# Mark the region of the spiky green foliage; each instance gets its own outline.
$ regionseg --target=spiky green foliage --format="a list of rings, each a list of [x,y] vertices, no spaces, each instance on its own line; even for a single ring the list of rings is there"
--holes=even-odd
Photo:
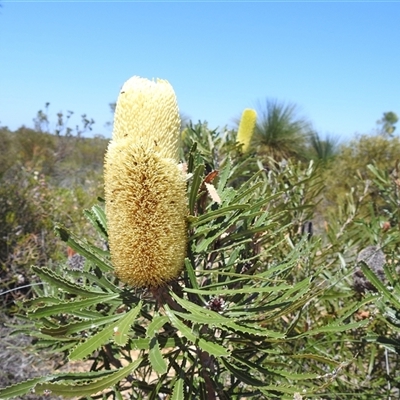
[[[338,154],[338,139],[333,137],[328,136],[323,140],[318,133],[314,131],[314,133],[310,135],[309,139],[310,149],[310,158],[323,163],[326,164],[333,160]]]

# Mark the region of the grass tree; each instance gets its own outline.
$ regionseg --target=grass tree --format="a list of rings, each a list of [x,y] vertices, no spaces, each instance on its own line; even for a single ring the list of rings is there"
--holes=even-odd
[[[258,116],[257,123],[255,129],[253,142],[257,147],[259,155],[271,157],[276,160],[287,159],[294,156],[300,157],[305,145],[307,138],[311,132],[311,124],[305,119],[298,115],[298,109],[296,105],[292,103],[285,104],[273,99],[267,99],[265,104],[259,103],[257,112]]]
[[[309,141],[310,147],[310,158],[321,162],[325,164],[334,159],[338,152],[338,139],[329,135],[325,139],[321,139],[320,135],[315,131],[310,137]]]

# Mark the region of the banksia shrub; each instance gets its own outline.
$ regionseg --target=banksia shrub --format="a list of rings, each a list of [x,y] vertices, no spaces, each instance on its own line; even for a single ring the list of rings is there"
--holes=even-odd
[[[106,154],[104,170],[106,210],[110,250],[116,274],[123,281],[133,286],[140,287],[148,286],[155,287],[176,278],[183,267],[187,241],[186,226],[187,210],[186,187],[185,178],[177,160],[180,129],[180,119],[174,91],[167,81],[159,80],[155,82],[134,76],[123,85],[116,107],[113,137]]]
[[[243,145],[242,149],[243,153],[247,153],[249,151],[257,118],[257,114],[255,110],[251,109],[245,109],[242,114],[238,130],[237,139],[238,142]]]
[[[346,221],[337,228],[330,219],[328,236],[317,231],[312,236],[303,228],[315,219],[315,201],[323,186],[320,173],[312,161],[308,166],[290,160],[265,170],[261,159],[238,156],[236,137],[207,129],[206,125],[189,126],[185,139],[185,151],[179,148],[179,119],[173,90],[166,81],[152,82],[135,76],[124,85],[117,104],[115,130],[105,158],[105,202],[84,211],[99,237],[81,239],[70,230],[58,224],[55,230],[70,249],[68,254],[81,255],[85,259],[78,271],[73,265],[31,267],[42,283],[33,287],[37,296],[23,303],[21,314],[32,322],[15,328],[35,338],[36,348],[48,348],[64,357],[63,362],[86,360],[91,370],[76,372],[60,371],[0,389],[0,399],[20,397],[30,392],[68,398],[206,400],[338,398],[388,398],[379,373],[371,386],[366,377],[370,366],[377,371],[383,364],[378,352],[364,351],[363,336],[374,323],[373,319],[358,319],[357,310],[376,301],[376,296],[357,297],[351,286],[351,273],[343,277],[343,268],[351,266],[349,258],[362,234],[351,226],[356,214],[345,210],[333,218]],[[361,264],[361,271],[379,292],[386,287]],[[187,162],[187,177],[183,175],[178,164],[178,150]],[[386,289],[386,297],[398,304],[397,299]],[[393,235],[393,249],[397,249],[400,239]],[[99,242],[99,238],[109,244],[110,251]],[[395,278],[387,276],[393,287]],[[379,338],[384,337],[379,325]]]

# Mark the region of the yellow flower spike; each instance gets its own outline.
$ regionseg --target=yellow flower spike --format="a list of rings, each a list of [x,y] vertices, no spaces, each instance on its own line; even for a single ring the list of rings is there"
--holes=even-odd
[[[135,76],[125,82],[120,92],[117,102],[114,119],[113,139],[117,140],[128,136],[133,138],[136,141],[140,141],[147,147],[152,146],[164,156],[174,158],[178,161],[178,156],[181,122],[175,94],[171,85],[165,80],[158,79],[154,81]]]
[[[237,138],[237,142],[243,145],[242,148],[243,153],[247,153],[250,148],[251,141],[256,123],[257,115],[256,111],[252,109],[245,109],[242,114],[238,130]]]
[[[110,251],[116,275],[124,282],[136,287],[157,287],[177,277],[182,269],[186,255],[187,235],[186,219],[187,215],[186,179],[176,159],[178,128],[181,123],[176,123],[179,117],[175,96],[172,87],[165,81],[152,82],[134,76],[124,86],[126,96],[122,95],[118,98],[116,119],[118,123],[114,125],[113,139],[107,149],[104,172],[106,209]],[[161,83],[163,92],[169,93],[168,96],[160,94],[153,86]],[[133,85],[136,89],[140,87],[139,94],[130,89]]]

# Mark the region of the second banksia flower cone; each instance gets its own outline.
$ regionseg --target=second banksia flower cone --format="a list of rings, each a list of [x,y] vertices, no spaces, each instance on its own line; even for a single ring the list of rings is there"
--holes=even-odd
[[[251,109],[245,109],[242,114],[238,130],[237,139],[238,142],[243,145],[242,148],[243,153],[247,153],[250,149],[251,142],[254,130],[256,124],[257,114],[255,110]]]
[[[180,120],[175,94],[170,84],[163,80],[152,81],[138,77],[133,77],[124,84],[118,98],[115,114],[113,136],[106,153],[104,174],[105,180],[105,195],[110,251],[116,275],[124,282],[136,287],[157,287],[177,277],[182,269],[186,253],[187,235],[186,222],[187,206],[185,177],[178,163]]]

